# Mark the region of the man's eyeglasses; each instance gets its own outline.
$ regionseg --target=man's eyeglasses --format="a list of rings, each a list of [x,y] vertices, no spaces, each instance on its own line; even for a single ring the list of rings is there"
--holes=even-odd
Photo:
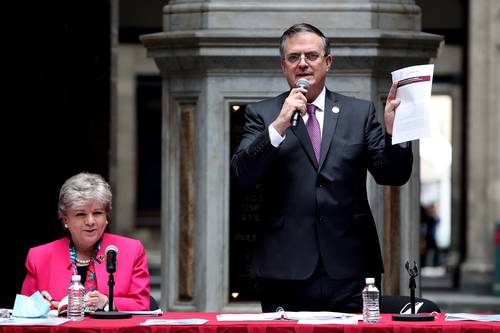
[[[299,62],[303,58],[306,62],[310,63],[314,62],[320,58],[322,56],[318,53],[316,52],[307,52],[309,53],[304,53],[300,54],[296,53],[292,53],[285,56],[285,60],[289,63],[291,64],[295,64]]]

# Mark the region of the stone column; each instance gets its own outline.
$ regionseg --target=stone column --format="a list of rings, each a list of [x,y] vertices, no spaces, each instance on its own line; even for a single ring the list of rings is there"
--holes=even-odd
[[[493,0],[483,0],[481,1],[470,1],[469,50],[469,66],[468,79],[469,95],[467,128],[468,136],[467,167],[467,208],[466,233],[467,246],[466,259],[461,268],[461,284],[463,288],[486,293],[491,293],[493,276],[494,250],[494,228],[495,222],[500,220],[500,139],[498,132],[500,127],[500,115],[499,111],[500,99],[500,2]]]
[[[135,210],[135,198],[136,190],[133,182],[129,181],[135,173],[135,147],[134,143],[136,138],[132,129],[130,119],[133,119],[134,104],[120,105],[120,98],[118,98],[124,85],[132,85],[132,82],[119,78],[120,66],[126,65],[118,56],[118,48],[119,4],[118,0],[110,0],[111,8],[111,68],[110,72],[111,78],[111,100],[110,159],[109,168],[110,182],[113,192],[113,199],[112,222],[110,225],[110,230],[115,233],[126,235],[134,228]]]
[[[390,71],[407,66],[427,63],[435,55],[441,38],[420,32],[420,10],[413,0],[356,1],[336,0],[307,3],[303,1],[236,1],[208,0],[204,1],[172,0],[163,10],[164,32],[142,36],[141,40],[160,68],[163,79],[164,153],[163,157],[162,256],[162,307],[175,310],[213,311],[233,308],[228,295],[229,211],[229,132],[230,106],[234,103],[244,104],[274,96],[288,89],[280,69],[279,38],[285,29],[295,23],[309,22],[319,27],[332,41],[334,62],[326,85],[334,91],[374,101],[380,117],[390,84]],[[395,196],[384,197],[384,189],[368,180],[370,199],[381,236],[384,230],[384,201],[396,201],[398,216],[392,218],[392,223],[401,223],[401,231],[391,236],[397,239],[405,235],[401,248],[402,258],[412,257],[418,258],[419,199],[418,186],[418,167],[411,181]],[[194,247],[192,255],[179,250],[185,236]],[[400,267],[400,250],[396,248],[391,250],[389,261]],[[181,145],[190,144],[194,151],[181,157]],[[187,195],[181,183],[190,184],[192,195]],[[179,262],[188,263],[188,267],[183,266],[183,274],[179,274]],[[418,148],[415,144],[415,165],[418,165]],[[186,158],[191,168],[181,163]],[[186,127],[195,129],[190,136]],[[181,225],[188,223],[189,227],[181,230]],[[192,213],[182,215],[187,208]],[[192,283],[192,289],[182,287]]]

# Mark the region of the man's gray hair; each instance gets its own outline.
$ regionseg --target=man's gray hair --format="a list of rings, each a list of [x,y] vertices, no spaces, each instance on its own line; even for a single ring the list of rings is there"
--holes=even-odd
[[[285,31],[282,35],[280,39],[280,55],[283,59],[285,55],[284,52],[284,44],[287,38],[288,38],[300,33],[308,32],[316,34],[322,39],[323,45],[324,56],[330,54],[330,48],[329,41],[321,31],[317,28],[310,24],[306,23],[300,23],[292,26]]]

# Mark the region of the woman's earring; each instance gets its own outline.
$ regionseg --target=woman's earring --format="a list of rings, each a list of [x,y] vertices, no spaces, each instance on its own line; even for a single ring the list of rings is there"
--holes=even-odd
[[[64,228],[68,229],[66,228],[68,228],[68,224],[66,223],[64,224]]]

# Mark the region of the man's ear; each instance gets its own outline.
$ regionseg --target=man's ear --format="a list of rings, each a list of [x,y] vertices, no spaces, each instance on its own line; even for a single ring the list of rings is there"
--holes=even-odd
[[[333,56],[330,54],[329,54],[326,59],[327,66],[327,70],[328,72],[331,68],[333,64]]]
[[[280,57],[280,64],[283,74],[285,74],[285,59],[282,57]]]

